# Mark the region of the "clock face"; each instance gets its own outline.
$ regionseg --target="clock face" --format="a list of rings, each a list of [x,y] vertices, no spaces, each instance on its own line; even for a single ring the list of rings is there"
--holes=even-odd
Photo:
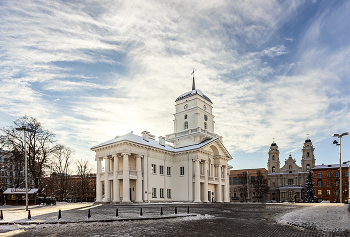
[[[204,115],[204,120],[207,121],[208,120],[207,115]]]
[[[206,105],[205,106],[204,104],[203,109],[206,110]]]
[[[188,104],[187,103],[184,107],[184,109],[187,109],[188,108]]]

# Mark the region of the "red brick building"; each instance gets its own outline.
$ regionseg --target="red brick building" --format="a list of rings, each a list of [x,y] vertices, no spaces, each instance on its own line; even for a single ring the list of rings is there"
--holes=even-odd
[[[331,202],[338,202],[340,194],[340,174],[339,170],[340,164],[333,164],[331,165],[317,165],[312,169],[314,174],[314,181],[315,195],[319,200],[319,201],[323,200],[327,200]],[[348,164],[342,164],[342,202],[345,202],[349,196],[348,189],[349,191],[349,168]]]

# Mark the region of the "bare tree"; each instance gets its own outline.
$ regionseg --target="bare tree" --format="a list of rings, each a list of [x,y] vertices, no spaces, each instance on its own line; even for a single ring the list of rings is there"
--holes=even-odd
[[[238,174],[239,184],[241,185],[240,188],[240,201],[247,201],[248,193],[248,187],[249,183],[248,176],[247,172],[243,172],[240,174]]]
[[[256,174],[257,178],[255,182],[255,183],[251,184],[253,185],[253,189],[256,194],[257,194],[257,201],[262,201],[266,195],[269,189],[267,181],[267,179],[263,176],[261,171],[259,169]]]
[[[32,117],[24,116],[14,121],[14,126],[5,127],[0,129],[1,133],[0,138],[0,146],[10,151],[16,151],[20,152],[21,156],[24,157],[24,146],[23,131],[18,131],[14,128],[25,126],[33,132],[27,132],[27,147],[28,162],[29,176],[34,182],[36,187],[40,187],[41,178],[43,177],[44,173],[45,166],[49,160],[53,153],[57,148],[55,145],[55,139],[54,141],[55,134],[49,131],[44,129],[39,121]]]
[[[85,160],[81,159],[76,162],[78,177],[79,175],[81,184],[79,192],[77,192],[81,194],[81,202],[85,196],[86,199],[86,197],[88,192],[89,182],[88,176],[90,175],[92,168],[92,166],[88,160]]]
[[[68,147],[66,147],[63,145],[57,145],[57,148],[54,153],[52,162],[53,166],[53,169],[56,174],[58,178],[59,184],[59,191],[60,195],[63,199],[63,200],[67,198],[68,184],[68,180],[71,173],[70,169],[69,169],[72,162],[74,151]]]

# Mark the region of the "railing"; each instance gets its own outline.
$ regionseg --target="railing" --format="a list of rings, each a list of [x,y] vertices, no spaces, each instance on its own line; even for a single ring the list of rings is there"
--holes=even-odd
[[[105,173],[100,173],[100,180],[103,180],[105,176]]]
[[[205,175],[200,175],[200,179],[204,179],[203,180],[205,179]]]
[[[118,177],[120,175],[123,175],[123,170],[118,170],[117,173]]]
[[[175,133],[167,135],[166,136],[167,141],[169,139],[170,139],[181,136],[194,133],[202,133],[210,135],[210,136],[219,138],[222,142],[223,138],[223,137],[216,134],[208,131],[208,130],[198,127],[196,128],[192,128],[188,129]]]
[[[137,176],[137,171],[135,170],[130,170],[129,173],[129,175],[133,176]]]
[[[112,176],[113,178],[114,172],[115,171],[110,171],[109,170],[108,175],[110,178]]]
[[[214,181],[214,177],[210,177],[209,175],[208,180],[209,181]]]
[[[214,181],[219,181],[219,178],[217,177],[213,178],[216,180]]]
[[[221,182],[225,183],[225,179],[223,178],[222,177]]]

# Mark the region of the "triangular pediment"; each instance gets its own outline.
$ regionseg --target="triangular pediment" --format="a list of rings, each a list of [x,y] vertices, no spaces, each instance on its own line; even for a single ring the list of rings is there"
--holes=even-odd
[[[228,160],[231,160],[232,158],[230,154],[227,150],[223,144],[219,139],[216,139],[202,147],[202,149],[203,149],[211,153],[212,153],[213,156],[219,156],[224,157]]]

